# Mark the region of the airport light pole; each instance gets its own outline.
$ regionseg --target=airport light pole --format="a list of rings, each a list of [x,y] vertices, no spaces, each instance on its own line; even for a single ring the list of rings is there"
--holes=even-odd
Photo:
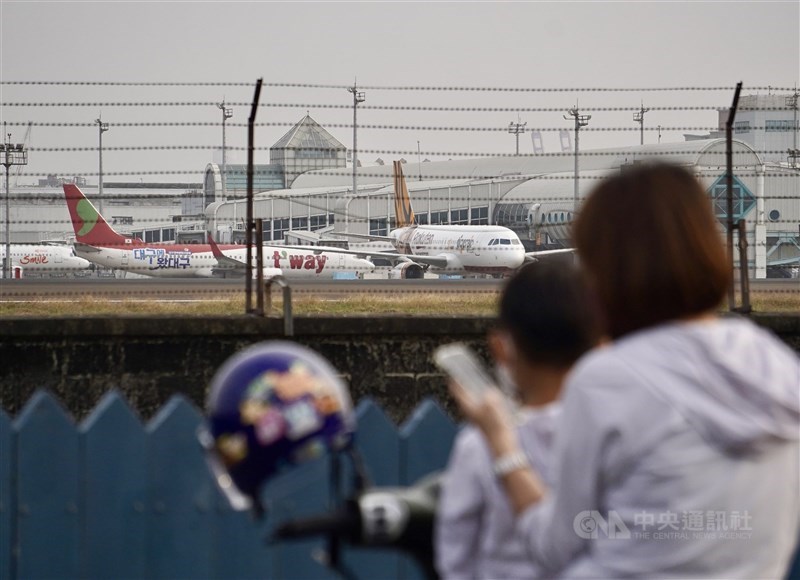
[[[649,111],[649,109],[643,107],[643,102],[640,107],[640,110],[633,114],[633,121],[640,124],[640,145],[643,145],[644,141],[644,135],[643,131],[644,123],[644,119],[645,113]]]
[[[418,165],[419,181],[422,181],[421,166],[421,159],[420,142],[421,141],[417,140],[418,152]]]
[[[798,97],[800,94],[796,88],[794,93],[785,99],[786,107],[793,109],[793,124],[792,128],[793,136],[793,145],[792,150],[790,150],[790,157],[792,160],[792,166],[797,168],[797,158],[798,144],[797,140],[798,132],[798,120],[797,116],[798,112]],[[792,151],[795,155],[791,155]]]
[[[103,174],[102,151],[102,137],[103,133],[109,130],[109,124],[102,122],[101,118],[99,118],[94,121],[98,125],[99,135],[99,165],[98,188],[98,197],[99,213],[103,215]]]
[[[526,128],[527,122],[521,124],[518,116],[518,120],[515,124],[513,121],[509,124],[508,132],[515,135],[516,139],[516,156],[519,156],[519,134],[526,132]]]
[[[577,215],[579,203],[579,134],[580,128],[588,125],[588,121],[591,119],[591,115],[581,115],[577,105],[568,111],[568,115],[564,115],[564,119],[574,118],[575,141],[574,160],[574,203],[573,212]]]
[[[356,197],[357,187],[357,167],[358,163],[357,158],[357,105],[365,101],[365,93],[358,91],[356,82],[354,80],[354,85],[348,88],[347,91],[353,94],[353,153],[352,157],[353,175],[353,196]],[[369,225],[369,198],[367,201],[367,229],[369,234],[370,223]],[[348,232],[348,222],[349,224],[348,212],[346,212],[345,232]]]
[[[15,144],[10,143],[11,133],[6,133],[7,140],[0,145],[0,153],[2,153],[3,161],[6,171],[5,229],[5,258],[3,266],[3,278],[9,279],[12,277],[11,270],[10,231],[10,184],[9,180],[10,168],[14,166],[27,165],[27,151],[23,143]],[[6,125],[4,121],[4,134]]]
[[[223,200],[227,199],[226,196],[226,120],[233,116],[232,108],[226,107],[224,99],[223,99],[222,103],[218,103],[217,106],[222,112],[222,171],[221,176],[222,198]]]

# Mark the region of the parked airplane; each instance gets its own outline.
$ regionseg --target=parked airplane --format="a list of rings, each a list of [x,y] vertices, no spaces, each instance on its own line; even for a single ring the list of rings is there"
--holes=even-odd
[[[147,244],[140,239],[121,235],[112,228],[76,185],[64,184],[64,190],[76,238],[75,249],[78,254],[95,263],[107,267],[155,277],[185,278],[190,277],[244,277],[246,270],[246,247],[240,245],[192,244]],[[366,259],[330,249],[289,248],[281,246],[264,246],[265,263],[264,274],[268,278],[280,274],[288,278],[309,278],[332,279],[337,272],[351,272],[362,273],[374,271],[374,264]]]
[[[57,274],[90,269],[91,263],[85,259],[77,256],[72,246],[53,244],[10,244],[12,276],[23,276],[27,273]],[[0,263],[5,263],[6,251],[6,245],[0,245]]]
[[[436,274],[461,274],[470,273],[497,274],[509,274],[528,261],[534,261],[545,255],[573,252],[572,249],[549,250],[526,253],[521,241],[513,231],[505,227],[492,225],[418,225],[414,223],[414,214],[402,170],[402,162],[394,161],[395,212],[397,227],[386,236],[347,234],[349,236],[388,241],[394,246],[398,253],[375,253],[371,255],[395,259],[399,262],[390,273],[389,278],[422,278],[426,270]]]

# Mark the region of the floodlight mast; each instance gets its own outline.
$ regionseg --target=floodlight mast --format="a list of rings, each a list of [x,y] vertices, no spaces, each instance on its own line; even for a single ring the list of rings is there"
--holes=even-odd
[[[352,154],[353,178],[352,195],[356,197],[357,186],[357,105],[365,101],[365,93],[358,91],[356,82],[354,79],[354,85],[348,88],[347,91],[353,94],[353,147]],[[345,211],[345,232],[349,232],[349,212]],[[367,228],[369,233],[370,224],[369,221],[369,199],[367,199]]]
[[[222,199],[226,200],[226,152],[226,120],[233,116],[232,108],[227,108],[224,99],[222,102],[217,104],[217,107],[222,111],[222,166],[221,179]]]
[[[5,182],[6,188],[5,213],[5,256],[3,266],[3,278],[9,279],[12,277],[11,268],[10,233],[10,180],[9,182],[10,169],[12,166],[27,165],[27,150],[24,143],[11,144],[11,134],[6,132],[6,122],[4,122],[4,133],[6,136],[6,141],[0,145],[0,151],[3,159],[2,163],[6,170],[6,178]]]
[[[515,155],[519,157],[519,135],[527,131],[526,126],[528,122],[521,123],[518,116],[518,120],[515,124],[513,121],[509,123],[508,132],[516,136],[516,151]]]
[[[568,115],[563,115],[564,119],[574,118],[575,141],[574,160],[574,202],[573,213],[577,214],[579,206],[579,134],[580,128],[588,125],[588,121],[591,119],[591,115],[581,115],[577,105],[568,111]]]
[[[790,162],[793,167],[797,168],[798,154],[798,144],[797,140],[798,134],[798,97],[800,94],[796,88],[792,95],[791,95],[784,100],[787,107],[793,109],[793,124],[792,128],[793,138],[793,145],[792,149],[788,151]]]
[[[108,123],[102,122],[101,117],[100,117],[94,121],[98,125],[99,137],[99,164],[98,187],[98,204],[99,208],[98,210],[101,215],[103,214],[103,174],[102,151],[102,134],[110,129]]]
[[[644,145],[644,118],[649,109],[643,107],[643,103],[642,103],[639,110],[633,114],[633,121],[640,124],[640,145]]]

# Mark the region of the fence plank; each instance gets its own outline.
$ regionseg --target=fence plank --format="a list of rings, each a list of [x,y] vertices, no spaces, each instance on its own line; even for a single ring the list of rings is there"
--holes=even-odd
[[[433,399],[425,399],[415,410],[400,430],[401,447],[400,454],[401,481],[403,485],[411,485],[429,473],[443,469],[446,465],[456,432],[456,426]],[[417,579],[425,577],[417,564],[410,559],[404,559],[401,564],[400,577]]]
[[[378,405],[370,399],[363,399],[356,408],[357,427],[356,448],[362,457],[372,485],[379,486],[397,486],[400,478],[399,464],[400,439],[395,425]],[[397,551],[385,549],[348,548],[345,552],[344,562],[350,569],[356,571],[359,578],[379,578],[387,580],[398,578],[400,557]],[[351,476],[348,470],[347,486]]]
[[[198,411],[182,396],[174,396],[161,410],[147,427],[147,446],[149,506],[152,511],[148,523],[147,550],[147,576],[154,579],[207,578],[212,576],[214,525],[217,494],[206,464],[202,449],[197,438],[197,430],[202,420]]]
[[[145,555],[147,488],[146,438],[144,430],[138,419],[119,393],[112,392],[105,395],[98,405],[81,426],[82,482],[82,501],[84,516],[83,552],[84,556],[83,575],[88,578],[142,578],[146,576]]]
[[[229,580],[250,580],[256,578],[270,578],[269,570],[272,568],[271,553],[267,546],[264,522],[255,521],[249,512],[237,512],[230,507],[227,500],[220,495],[217,501],[217,512],[214,543],[214,577]]]
[[[11,486],[13,461],[11,423],[9,417],[0,409],[0,578],[11,578],[12,570],[12,515],[13,511]]]
[[[443,469],[446,465],[456,432],[456,426],[437,403],[431,399],[426,399],[418,406],[404,425],[400,428],[401,448],[401,482],[405,485],[410,485],[425,475],[434,471]]]
[[[14,423],[13,428],[17,435],[17,457],[18,529],[19,551],[16,573],[19,578],[80,577],[79,538],[79,447],[77,429],[52,395],[40,390],[28,402]]]
[[[331,481],[331,457],[326,457],[302,464],[268,482],[262,495],[268,511],[267,516],[268,532],[281,523],[294,518],[311,516],[327,512],[332,506],[330,495]],[[340,578],[313,557],[325,550],[326,544],[323,538],[318,537],[308,540],[284,542],[270,546],[270,554],[272,567],[264,577],[290,580],[321,579],[329,578],[333,580]]]

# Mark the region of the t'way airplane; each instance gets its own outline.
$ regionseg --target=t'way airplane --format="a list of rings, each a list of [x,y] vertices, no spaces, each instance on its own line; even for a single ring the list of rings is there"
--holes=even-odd
[[[437,274],[455,275],[470,273],[508,275],[527,261],[534,261],[546,255],[572,252],[572,249],[546,250],[526,253],[521,241],[513,231],[503,226],[487,225],[418,225],[414,223],[414,214],[402,170],[402,162],[394,161],[395,212],[397,227],[386,236],[351,234],[345,235],[391,242],[398,253],[383,252],[370,254],[397,260],[398,264],[389,274],[389,278],[422,278],[425,271]]]
[[[22,276],[26,273],[56,274],[89,269],[92,264],[87,260],[77,256],[72,246],[52,244],[10,244],[10,250],[12,271],[17,275]],[[6,251],[6,245],[0,245],[0,263],[5,263]]]
[[[182,278],[191,277],[243,277],[246,272],[246,246],[199,244],[147,244],[140,239],[123,236],[110,227],[97,210],[75,184],[64,184],[64,191],[76,238],[75,245],[76,252],[90,261],[106,267],[156,277]],[[303,248],[275,246],[264,246],[264,277],[282,275],[287,278],[309,278],[332,279],[337,272],[365,273],[374,271],[374,264],[364,258],[325,248]]]

